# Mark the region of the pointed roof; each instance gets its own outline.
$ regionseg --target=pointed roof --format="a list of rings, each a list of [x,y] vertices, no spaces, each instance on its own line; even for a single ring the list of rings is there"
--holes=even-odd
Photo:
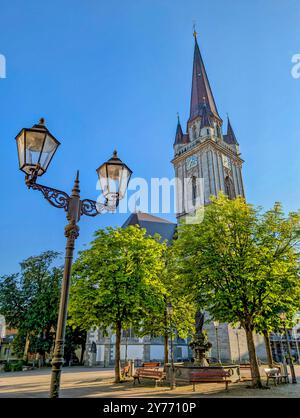
[[[174,146],[176,145],[180,145],[185,144],[189,142],[189,137],[187,134],[183,134],[182,128],[180,122],[179,115],[177,115],[178,120],[177,125],[176,133],[175,137]]]
[[[177,145],[182,143],[183,135],[182,127],[181,126],[179,116],[177,116],[178,118],[177,128],[176,131],[174,145]]]
[[[170,242],[173,238],[176,228],[176,224],[162,218],[154,216],[150,214],[140,212],[132,213],[126,221],[122,226],[123,229],[130,225],[138,225],[142,228],[146,229],[148,235],[153,236],[156,232],[161,236],[162,240],[166,240]]]
[[[194,32],[195,43],[194,52],[193,66],[192,85],[191,100],[190,109],[190,116],[189,120],[191,120],[197,116],[201,116],[203,106],[203,102],[205,99],[209,112],[211,113],[216,117],[221,120],[220,116],[219,116],[215,102],[209,82],[203,60],[202,58],[197,40],[197,34],[198,33]]]
[[[227,133],[224,137],[224,141],[229,144],[232,145],[238,145],[238,142],[236,138],[235,134],[231,125],[229,117],[227,117],[228,124],[227,125]]]

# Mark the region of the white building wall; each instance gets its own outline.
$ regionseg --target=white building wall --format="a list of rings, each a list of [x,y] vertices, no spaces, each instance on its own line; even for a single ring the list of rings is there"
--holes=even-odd
[[[96,362],[103,362],[104,360],[104,345],[97,345]]]
[[[143,345],[139,344],[140,345],[130,344],[127,348],[127,358],[132,360],[137,359],[143,360],[143,356],[144,352],[143,349]],[[126,345],[122,344],[121,347],[121,360],[125,360]],[[114,345],[112,354],[113,356],[113,360],[115,357],[115,347]]]
[[[151,345],[150,348],[150,359],[164,360],[164,346],[162,345]]]

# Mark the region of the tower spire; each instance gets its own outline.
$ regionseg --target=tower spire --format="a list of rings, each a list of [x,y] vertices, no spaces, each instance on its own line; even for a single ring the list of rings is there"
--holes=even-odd
[[[183,133],[182,128],[180,122],[179,114],[177,111],[177,125],[175,137],[174,145],[177,145],[182,143],[183,139]]]
[[[231,124],[228,114],[227,115],[227,133],[224,137],[225,142],[226,142],[229,144],[238,145],[238,141],[237,140]]]
[[[209,112],[210,113],[220,120],[221,120],[220,116],[219,116],[215,102],[209,82],[204,64],[199,47],[197,37],[197,33],[194,26],[194,31],[193,35],[195,40],[194,55],[193,63],[192,86],[190,109],[190,116],[189,121],[193,119],[197,116],[201,116],[203,107],[203,103],[205,103]]]

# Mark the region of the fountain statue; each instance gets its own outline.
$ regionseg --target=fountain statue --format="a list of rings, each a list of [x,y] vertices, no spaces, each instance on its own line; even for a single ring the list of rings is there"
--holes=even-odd
[[[189,344],[193,352],[194,358],[194,365],[196,366],[205,367],[209,366],[207,359],[207,353],[212,346],[212,344],[208,341],[207,332],[203,331],[204,319],[204,313],[200,311],[197,311],[195,319],[196,324],[195,329],[196,327],[196,332],[194,337],[190,344]]]

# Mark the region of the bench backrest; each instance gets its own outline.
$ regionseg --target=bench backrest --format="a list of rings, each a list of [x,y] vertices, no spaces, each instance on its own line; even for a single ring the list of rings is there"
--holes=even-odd
[[[195,380],[200,379],[222,379],[230,376],[230,371],[228,370],[218,370],[214,369],[210,370],[208,369],[190,373],[190,379],[191,381],[195,379]]]
[[[142,367],[145,368],[153,368],[160,367],[160,363],[158,362],[144,362]]]
[[[280,369],[278,368],[265,368],[264,370],[267,376],[272,377],[274,377],[280,374]]]
[[[239,365],[240,369],[251,369],[251,365],[249,364],[241,364]]]
[[[164,372],[162,371],[144,368],[140,368],[136,370],[136,374],[141,377],[162,377],[164,376]]]

